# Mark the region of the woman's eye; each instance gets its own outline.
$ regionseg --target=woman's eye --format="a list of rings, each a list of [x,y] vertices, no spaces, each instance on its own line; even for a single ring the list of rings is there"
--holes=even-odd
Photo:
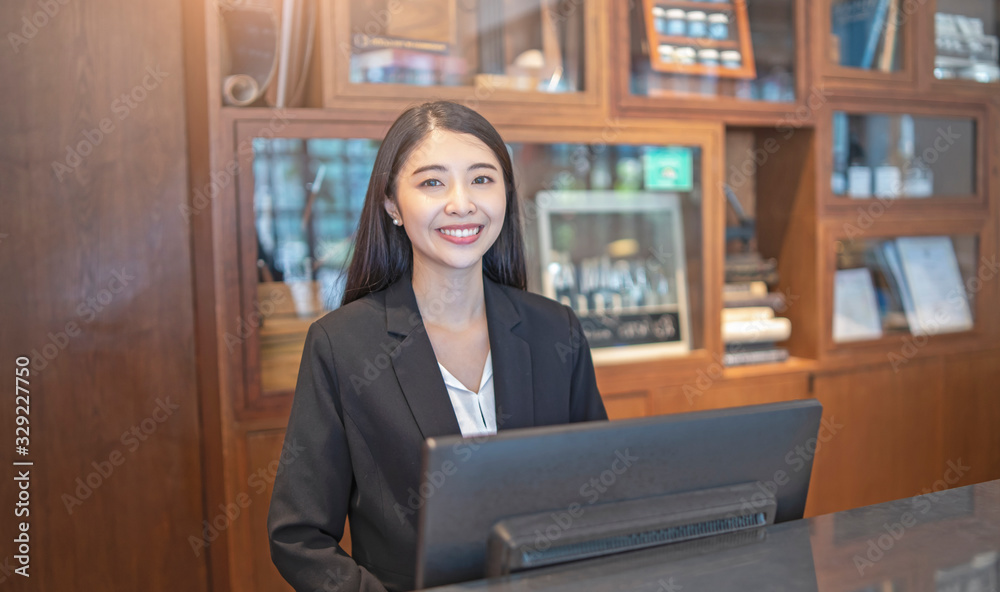
[[[439,180],[435,179],[428,179],[421,183],[421,186],[434,187],[444,185]]]
[[[491,177],[484,175],[475,178],[473,181],[474,184],[484,184],[491,183],[494,181]]]

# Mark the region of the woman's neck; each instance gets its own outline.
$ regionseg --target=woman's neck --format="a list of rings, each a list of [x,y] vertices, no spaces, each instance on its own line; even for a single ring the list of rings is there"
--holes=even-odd
[[[442,270],[429,266],[421,265],[415,260],[412,278],[412,284],[421,316],[425,323],[457,330],[482,319],[485,311],[482,265],[477,265],[464,270]]]

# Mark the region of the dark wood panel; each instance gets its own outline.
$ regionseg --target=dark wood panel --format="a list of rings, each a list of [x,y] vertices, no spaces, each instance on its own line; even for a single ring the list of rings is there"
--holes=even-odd
[[[131,1],[45,2],[17,0],[0,4],[0,22],[25,41],[0,53],[0,70],[4,75],[0,100],[0,184],[2,196],[0,263],[2,267],[0,365],[10,376],[16,355],[32,355],[31,447],[31,578],[10,577],[10,590],[208,590],[206,559],[193,552],[188,539],[201,534],[203,513],[199,413],[195,374],[190,248],[187,222],[178,214],[187,186],[180,6],[175,2]],[[13,404],[0,405],[0,432],[13,432]],[[15,490],[4,483],[0,504],[12,509]],[[0,460],[9,468],[13,451],[5,445]],[[8,543],[0,554],[2,562],[12,546]],[[4,517],[5,535],[14,522]]]
[[[945,361],[942,450],[946,458],[959,460],[969,468],[952,487],[972,484],[1000,478],[1000,386],[1000,349],[973,354],[950,356]]]
[[[614,420],[644,417],[649,415],[649,393],[645,391],[627,393],[610,395],[602,393],[602,397],[609,419]]]
[[[283,580],[270,558],[269,544],[267,536],[266,519],[273,487],[269,469],[275,461],[282,462],[280,458],[284,436],[284,430],[271,430],[248,434],[246,440],[247,454],[248,488],[246,492],[249,503],[247,507],[248,515],[248,532],[244,539],[248,538],[250,542],[248,559],[239,563],[240,571],[249,578],[233,577],[234,582],[242,582],[242,588],[251,589],[245,586],[252,584],[252,589],[260,590],[291,590],[290,586]],[[265,471],[263,478],[259,471]]]
[[[651,398],[650,409],[653,414],[681,413],[701,410],[716,409],[794,400],[808,397],[808,374],[796,374],[728,380],[717,378],[719,374],[710,367],[690,383],[656,389]]]
[[[817,377],[814,385],[815,397],[824,405],[824,419],[838,428],[817,448],[806,515],[811,516],[917,495],[943,477],[949,466],[942,448],[942,414],[946,405],[944,363],[940,357],[913,363],[896,372],[888,363],[868,369]]]
[[[296,454],[292,448],[283,448],[285,429],[272,429],[247,433],[243,485],[231,497],[247,514],[247,520],[234,521],[234,531],[238,560],[233,563],[234,572],[231,576],[234,590],[291,590],[290,586],[284,581],[271,560],[266,523],[276,473],[282,465],[295,462]],[[350,523],[345,521],[344,536],[340,544],[347,554],[351,554]]]

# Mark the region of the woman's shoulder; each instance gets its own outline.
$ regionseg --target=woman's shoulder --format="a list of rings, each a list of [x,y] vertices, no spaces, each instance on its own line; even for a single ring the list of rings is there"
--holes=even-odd
[[[385,299],[384,290],[371,293],[333,310],[318,319],[314,323],[326,331],[329,335],[341,334],[345,332],[372,331],[375,323],[381,323],[384,327],[385,319]]]

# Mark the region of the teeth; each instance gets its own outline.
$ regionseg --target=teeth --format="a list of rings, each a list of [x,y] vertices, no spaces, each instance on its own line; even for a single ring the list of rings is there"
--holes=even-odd
[[[458,230],[440,229],[440,232],[449,236],[460,238],[462,238],[478,234],[482,227],[475,227],[477,228],[470,229]]]

